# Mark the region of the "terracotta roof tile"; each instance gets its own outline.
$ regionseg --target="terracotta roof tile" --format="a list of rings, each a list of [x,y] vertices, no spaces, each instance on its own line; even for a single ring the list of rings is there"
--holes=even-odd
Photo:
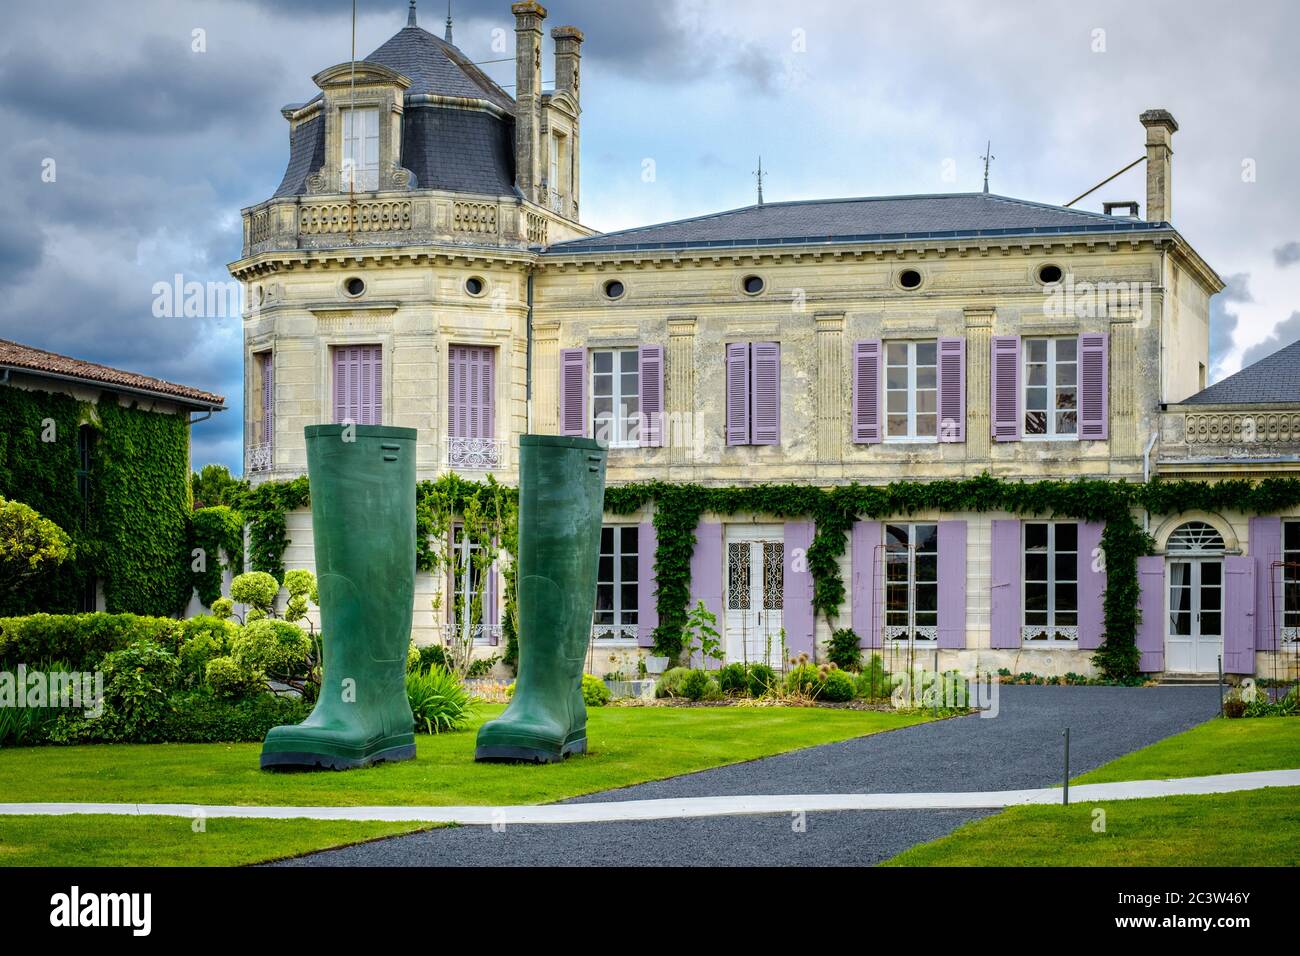
[[[91,383],[101,384],[107,387],[154,394],[204,406],[224,406],[224,396],[156,378],[97,364],[9,341],[0,339],[0,367],[49,373]]]

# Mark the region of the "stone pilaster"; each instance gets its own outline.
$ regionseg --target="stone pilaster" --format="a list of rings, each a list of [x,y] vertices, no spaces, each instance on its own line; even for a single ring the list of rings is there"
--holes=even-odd
[[[541,113],[542,75],[541,71],[542,23],[547,14],[545,8],[532,0],[512,4],[512,9],[516,22],[516,114],[515,118],[516,184],[526,199],[536,203],[540,201],[539,190],[541,179]]]
[[[817,367],[816,376],[817,459],[822,463],[840,462],[844,457],[845,423],[847,416],[844,386],[844,348],[843,343],[844,313],[817,313],[815,317]]]
[[[967,393],[966,404],[966,449],[968,462],[982,462],[990,459],[991,447],[990,392],[991,334],[996,313],[993,308],[981,307],[964,309],[966,332]]]
[[[693,463],[700,436],[696,435],[697,421],[695,402],[695,354],[696,317],[692,316],[669,316],[668,321],[668,347],[665,361],[666,409],[668,416],[665,432],[665,441],[669,444],[670,464],[681,465]]]
[[[1138,348],[1135,316],[1130,313],[1111,316],[1109,356],[1109,429],[1111,459],[1135,457],[1139,453],[1138,443],[1139,413],[1137,405],[1135,368]]]

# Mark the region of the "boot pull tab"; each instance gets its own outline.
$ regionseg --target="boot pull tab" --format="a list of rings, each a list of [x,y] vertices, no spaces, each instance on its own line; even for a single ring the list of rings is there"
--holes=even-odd
[[[599,455],[588,455],[589,471],[594,473],[599,471],[599,464],[603,461],[603,457]]]
[[[400,445],[385,444],[380,447],[385,453],[382,460],[389,462],[394,462],[398,460],[398,452],[400,452]]]

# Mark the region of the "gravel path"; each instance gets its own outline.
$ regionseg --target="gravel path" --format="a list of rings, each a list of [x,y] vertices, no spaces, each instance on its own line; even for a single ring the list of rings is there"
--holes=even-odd
[[[1217,690],[1212,687],[1135,688],[1003,686],[998,717],[950,719],[583,797],[572,802],[758,794],[977,791],[1049,786],[1062,778],[1062,729],[1070,726],[1072,776],[1204,721],[1217,711]],[[625,823],[509,826],[499,833],[486,826],[445,829],[315,854],[276,865],[405,865],[409,866],[500,865],[862,865],[880,862],[915,844],[940,837],[965,822],[988,813],[956,811],[867,811],[809,814],[802,822],[790,816],[740,817]]]

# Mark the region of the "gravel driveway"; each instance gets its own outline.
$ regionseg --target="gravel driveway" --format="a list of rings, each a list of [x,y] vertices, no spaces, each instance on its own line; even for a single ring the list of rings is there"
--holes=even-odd
[[[571,802],[735,795],[874,792],[973,791],[1043,787],[1061,781],[1063,729],[1071,729],[1071,770],[1073,776],[1207,720],[1218,711],[1215,687],[1167,687],[1143,688],[1002,686],[997,718],[970,717],[945,720],[583,797]],[[273,865],[305,866],[390,865],[424,866],[597,865],[868,865],[882,861],[915,844],[941,837],[966,821],[988,814],[956,811],[873,811],[811,814],[801,821],[788,816],[736,817],[627,823],[515,826],[498,833],[485,826],[445,829],[319,853]]]

